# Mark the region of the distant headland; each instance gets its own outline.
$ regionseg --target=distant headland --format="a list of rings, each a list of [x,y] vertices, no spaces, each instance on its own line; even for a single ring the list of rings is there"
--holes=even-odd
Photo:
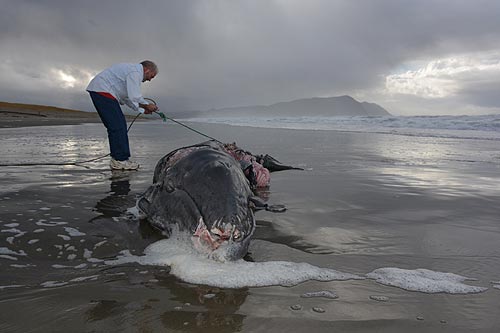
[[[300,99],[287,102],[281,102],[269,105],[259,105],[236,107],[232,107],[202,111],[191,111],[177,112],[172,116],[180,118],[215,117],[226,117],[279,116],[291,117],[308,116],[391,116],[389,112],[379,105],[374,103],[359,102],[348,95],[335,97],[319,97]]]

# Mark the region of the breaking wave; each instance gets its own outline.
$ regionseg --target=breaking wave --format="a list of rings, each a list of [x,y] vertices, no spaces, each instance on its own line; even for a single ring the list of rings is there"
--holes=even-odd
[[[244,117],[198,118],[185,119],[185,121],[227,124],[238,126],[311,130],[329,130],[378,133],[415,136],[491,140],[500,140],[500,114],[493,115],[467,116],[387,116],[317,117]]]

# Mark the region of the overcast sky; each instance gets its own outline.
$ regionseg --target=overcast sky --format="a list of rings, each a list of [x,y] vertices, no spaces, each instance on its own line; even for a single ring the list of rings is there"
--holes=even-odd
[[[191,0],[81,1],[59,0],[0,0],[0,101],[46,104],[88,110],[94,110],[85,89],[92,76],[113,63],[153,60],[159,65],[160,73],[153,81],[143,84],[143,95],[157,99],[163,111],[195,109],[200,110],[222,107],[273,103],[301,98],[349,95],[361,101],[376,102],[396,115],[425,114],[477,114],[500,113],[500,0]]]

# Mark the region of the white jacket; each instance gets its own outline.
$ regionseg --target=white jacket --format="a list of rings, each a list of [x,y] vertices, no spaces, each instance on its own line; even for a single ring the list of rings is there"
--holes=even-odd
[[[144,73],[142,64],[136,64],[122,63],[120,64],[115,64],[96,75],[90,82],[86,90],[96,92],[107,92],[114,96],[121,105],[125,104],[134,110],[143,113],[145,110],[139,107],[139,103],[144,104],[149,104],[142,96],[140,88]]]

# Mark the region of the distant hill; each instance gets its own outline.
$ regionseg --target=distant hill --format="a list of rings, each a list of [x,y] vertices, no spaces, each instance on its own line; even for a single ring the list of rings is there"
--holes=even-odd
[[[19,103],[12,103],[0,101],[0,128],[24,127],[31,126],[69,125],[88,123],[97,123],[101,122],[97,112],[88,112],[51,106]],[[133,119],[133,116],[125,116],[129,119]]]
[[[73,116],[80,116],[84,111],[63,108],[52,106],[31,104],[17,103],[13,103],[0,101],[0,111],[5,112],[10,112],[12,113],[17,112],[21,112],[27,114],[33,113],[35,115],[43,115],[47,113],[58,113],[63,112],[68,115]]]
[[[176,117],[186,118],[193,117],[237,117],[260,116],[285,116],[289,117],[306,116],[390,116],[391,114],[382,107],[374,103],[363,102],[361,103],[349,96],[321,98],[317,97],[277,103],[270,105],[260,105],[214,109],[203,111],[192,111],[176,113]]]

